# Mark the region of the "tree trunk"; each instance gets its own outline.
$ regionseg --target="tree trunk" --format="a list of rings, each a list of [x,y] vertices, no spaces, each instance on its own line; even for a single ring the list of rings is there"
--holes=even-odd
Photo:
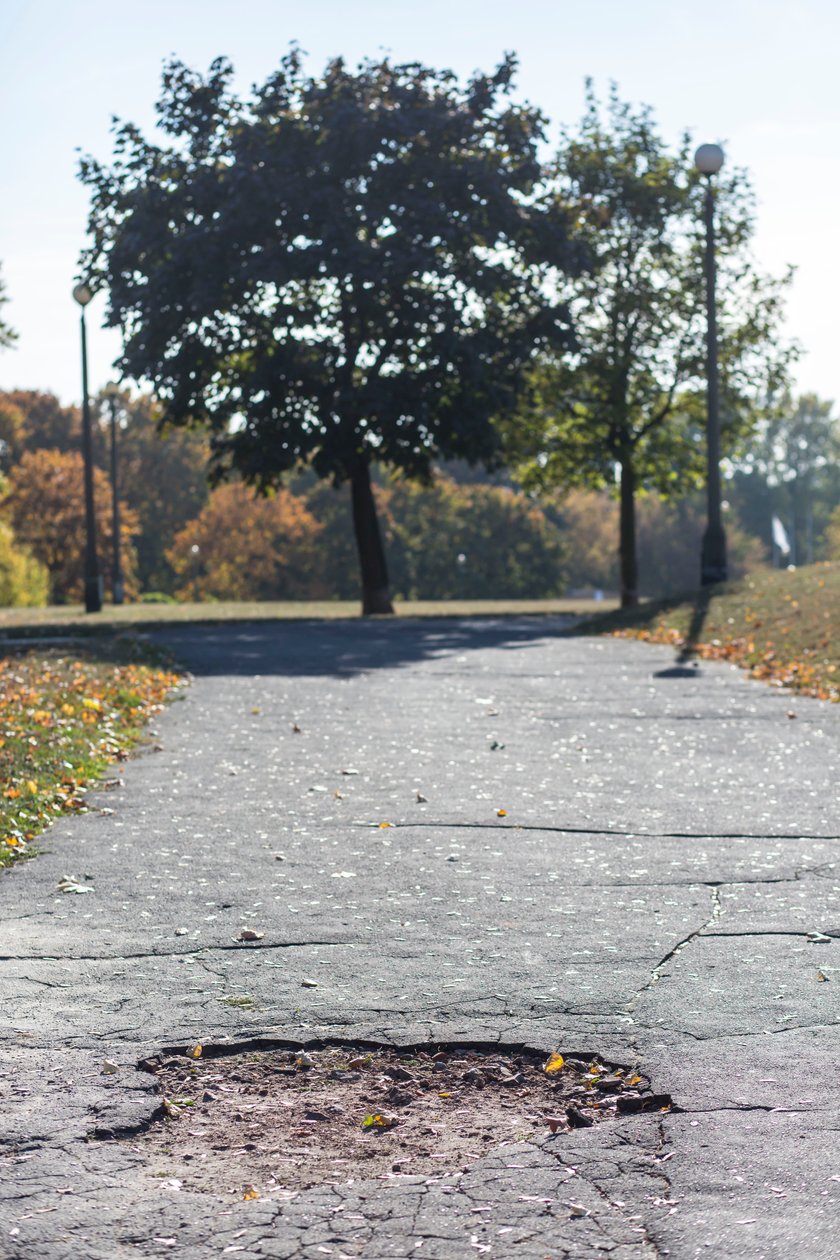
[[[619,547],[621,590],[621,607],[635,606],[638,602],[638,572],[636,542],[636,506],[635,502],[636,478],[632,460],[632,450],[622,454],[620,461],[620,538]]]
[[[368,462],[362,461],[356,467],[351,478],[351,488],[353,523],[359,558],[362,584],[362,615],[390,614],[394,612],[388,589],[389,583],[386,563],[372,490]]]

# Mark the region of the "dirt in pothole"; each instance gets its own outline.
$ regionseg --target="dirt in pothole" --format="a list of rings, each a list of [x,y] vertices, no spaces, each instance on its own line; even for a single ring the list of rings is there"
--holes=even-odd
[[[129,1141],[132,1148],[147,1157],[149,1175],[175,1181],[184,1189],[249,1197],[276,1197],[316,1185],[404,1175],[443,1176],[465,1171],[477,1157],[510,1143],[568,1133],[623,1114],[670,1109],[670,1098],[649,1093],[649,1083],[633,1070],[613,1069],[595,1060],[540,1055],[530,1051],[488,1052],[458,1046],[443,1050],[369,1049],[330,1045],[306,1050],[276,1050],[202,1058],[178,1057],[147,1061],[145,1067],[156,1072],[163,1098],[163,1117],[144,1134]]]

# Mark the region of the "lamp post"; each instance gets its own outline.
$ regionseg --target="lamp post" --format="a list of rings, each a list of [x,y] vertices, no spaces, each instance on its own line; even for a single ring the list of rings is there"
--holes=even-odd
[[[118,398],[115,391],[110,394],[109,404],[110,414],[110,455],[112,500],[113,572],[112,581],[114,605],[121,605],[124,601],[124,586],[121,563],[120,512],[118,489],[117,419],[118,405]]]
[[[705,277],[707,317],[706,356],[707,391],[707,523],[702,542],[701,561],[701,586],[707,586],[727,579],[726,537],[722,521],[720,466],[720,433],[715,282],[716,278],[713,176],[721,169],[724,159],[723,150],[716,144],[702,144],[695,153],[695,167],[706,179],[704,214],[706,234],[705,259]]]
[[[102,580],[98,569],[94,504],[91,419],[88,386],[85,308],[94,295],[88,285],[81,283],[74,287],[72,295],[81,308],[81,328],[83,443],[85,512],[85,554],[84,577],[85,608],[88,613],[100,612],[102,606]]]

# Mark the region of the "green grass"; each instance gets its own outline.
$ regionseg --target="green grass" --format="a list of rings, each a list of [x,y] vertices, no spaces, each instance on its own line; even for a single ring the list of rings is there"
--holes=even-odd
[[[673,645],[683,660],[694,656],[731,661],[750,671],[753,676],[824,699],[840,701],[840,563],[822,563],[791,571],[757,570],[739,582],[723,584],[671,600],[654,601],[631,610],[621,610],[587,621],[586,632],[617,635]]]
[[[99,614],[86,614],[82,606],[71,605],[42,608],[0,608],[0,635],[26,637],[109,632],[136,627],[149,628],[184,623],[216,623],[229,621],[330,619],[355,619],[361,617],[359,601],[288,601],[284,602],[233,602],[106,605]],[[397,617],[465,617],[562,614],[587,615],[616,606],[615,601],[596,602],[588,599],[405,601],[395,604]]]
[[[59,816],[85,808],[85,789],[100,777],[110,762],[123,759],[141,738],[144,725],[180,679],[174,673],[149,660],[148,649],[125,637],[97,642],[81,652],[74,644],[72,653],[50,649],[10,650],[0,657],[0,868],[32,853],[32,841]]]

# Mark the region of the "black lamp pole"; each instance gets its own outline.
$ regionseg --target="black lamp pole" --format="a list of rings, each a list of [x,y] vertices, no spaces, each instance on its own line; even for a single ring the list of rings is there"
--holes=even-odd
[[[124,587],[121,563],[120,512],[118,492],[117,416],[118,402],[116,393],[110,393],[110,451],[112,502],[113,568],[113,605],[121,605],[124,601]]]
[[[98,567],[96,540],[96,525],[94,505],[92,433],[88,383],[85,308],[93,296],[91,289],[86,284],[78,284],[73,291],[73,296],[81,308],[81,328],[83,443],[85,513],[85,559],[84,574],[85,608],[89,614],[101,611],[103,596],[102,581]]]
[[[707,412],[707,523],[702,542],[701,559],[701,586],[707,586],[726,580],[728,575],[726,539],[722,518],[722,502],[720,468],[720,434],[716,295],[716,269],[713,176],[720,170],[725,155],[718,145],[706,144],[700,146],[695,155],[695,166],[706,178],[704,213],[706,235],[705,252],[705,273],[707,328],[706,338]]]

